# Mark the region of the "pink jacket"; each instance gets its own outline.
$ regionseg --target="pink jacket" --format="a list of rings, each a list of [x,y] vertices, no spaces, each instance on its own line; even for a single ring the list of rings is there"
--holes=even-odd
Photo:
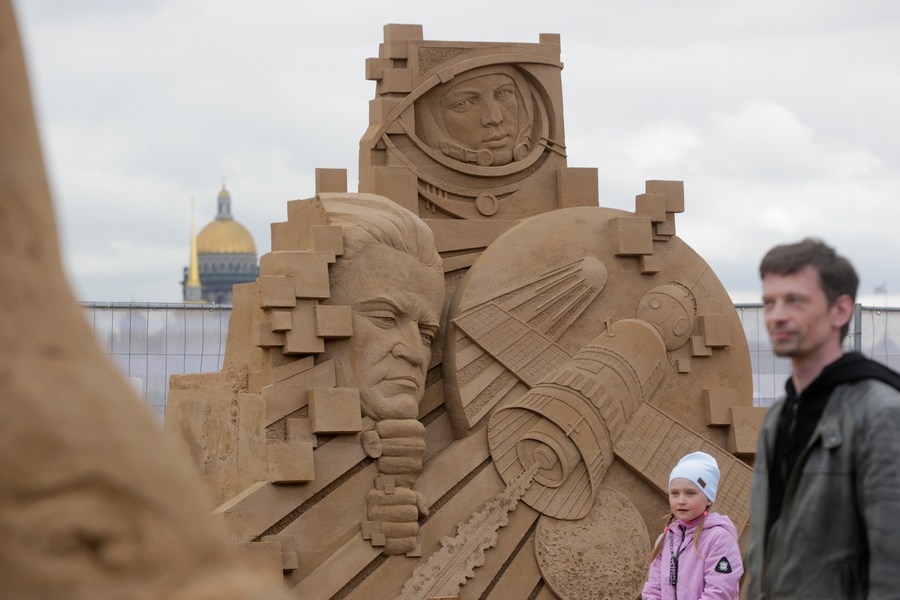
[[[699,519],[690,522],[674,521],[662,542],[662,551],[654,560],[650,566],[648,579],[642,591],[642,600],[737,600],[739,596],[739,586],[743,568],[735,526],[728,517],[714,512],[706,516],[699,542],[699,554],[694,548],[694,535]],[[672,550],[678,555],[677,583],[674,587],[670,582],[670,569]]]

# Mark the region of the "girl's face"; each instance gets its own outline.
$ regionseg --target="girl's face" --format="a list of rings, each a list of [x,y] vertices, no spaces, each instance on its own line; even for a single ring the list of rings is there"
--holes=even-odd
[[[708,497],[693,483],[689,480],[682,478],[676,478],[671,481],[669,488],[669,502],[672,513],[676,518],[682,521],[691,521],[697,518],[706,510],[709,505]]]

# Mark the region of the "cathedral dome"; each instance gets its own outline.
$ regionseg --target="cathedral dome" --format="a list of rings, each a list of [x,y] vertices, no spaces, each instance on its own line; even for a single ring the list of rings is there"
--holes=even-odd
[[[204,301],[218,304],[231,304],[233,297],[233,285],[255,282],[259,274],[259,268],[254,241],[248,230],[234,219],[231,213],[231,197],[224,184],[217,197],[218,211],[215,219],[207,225],[195,237],[193,215],[191,229],[192,237],[190,265],[184,269],[182,284],[184,302]]]
[[[204,227],[197,236],[197,252],[203,254],[255,254],[256,250],[253,238],[245,227],[233,219],[221,219],[217,218]]]
[[[223,186],[217,197],[218,211],[216,218],[202,229],[197,237],[197,253],[202,254],[255,254],[256,250],[253,238],[245,227],[233,219],[231,212],[231,199],[229,193],[223,184]]]

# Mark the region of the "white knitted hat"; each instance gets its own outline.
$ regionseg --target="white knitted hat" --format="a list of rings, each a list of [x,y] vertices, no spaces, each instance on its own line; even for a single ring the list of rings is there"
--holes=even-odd
[[[715,502],[720,473],[716,460],[711,455],[699,451],[685,455],[672,470],[669,479],[670,486],[673,479],[680,478],[686,479],[692,482],[706,495],[710,502]]]

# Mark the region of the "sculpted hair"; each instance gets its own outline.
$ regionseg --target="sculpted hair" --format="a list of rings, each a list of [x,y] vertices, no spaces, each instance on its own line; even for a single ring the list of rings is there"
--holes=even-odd
[[[821,240],[811,238],[807,238],[799,242],[774,247],[763,257],[759,269],[761,279],[770,274],[783,276],[795,274],[809,266],[813,267],[818,273],[821,287],[829,304],[833,305],[839,296],[846,294],[855,302],[859,281],[857,273],[850,262]],[[846,336],[849,329],[849,322],[842,327],[841,335]]]
[[[409,255],[425,266],[433,269],[443,277],[442,261],[435,248],[433,234],[430,228],[413,213],[386,198],[371,194],[319,194],[326,212],[329,224],[342,226],[344,236],[344,258],[351,258],[371,245],[382,244]]]

